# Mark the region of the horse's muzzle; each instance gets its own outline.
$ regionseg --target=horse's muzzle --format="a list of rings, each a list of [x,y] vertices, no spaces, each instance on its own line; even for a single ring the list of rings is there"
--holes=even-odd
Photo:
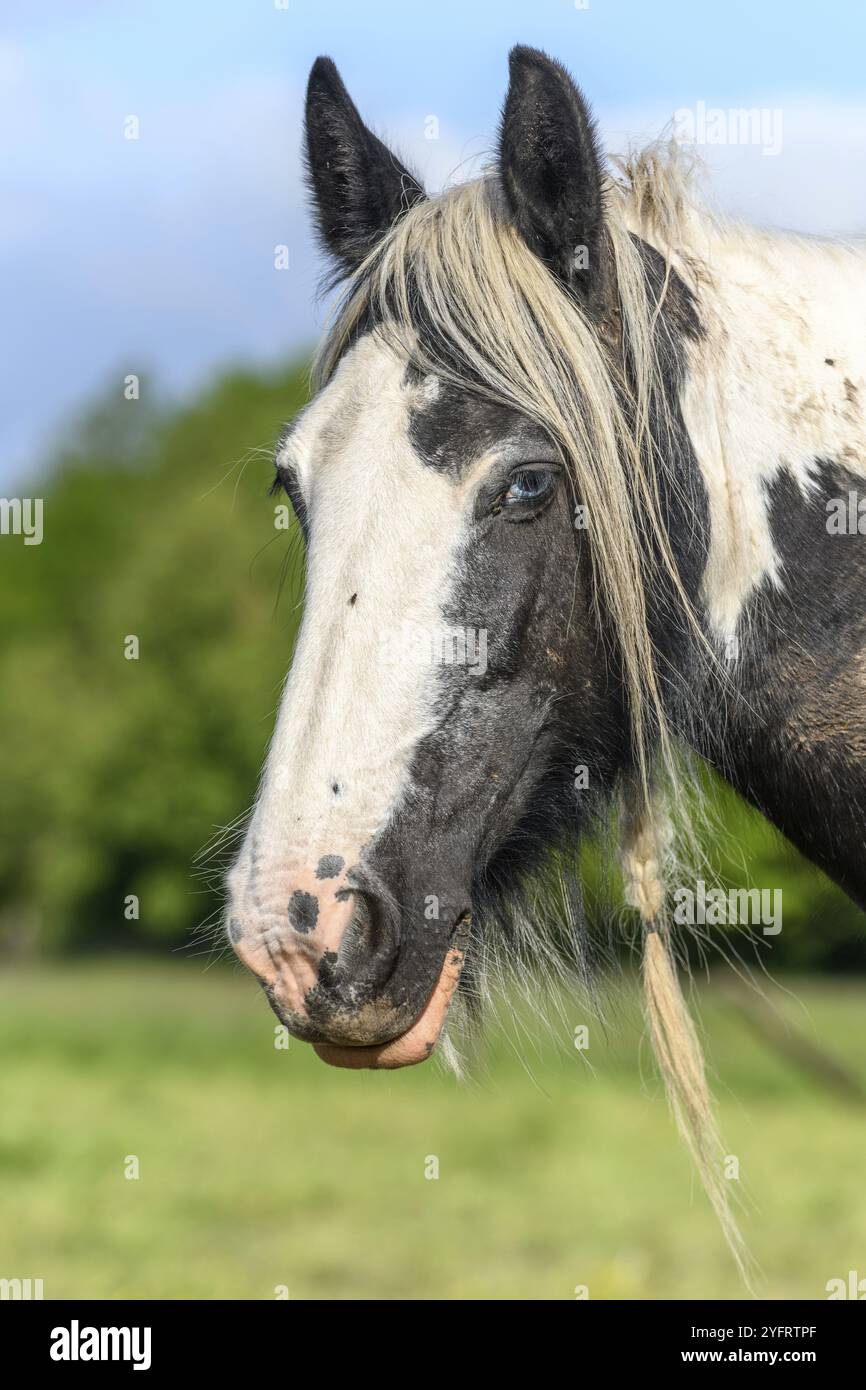
[[[232,903],[228,934],[238,958],[257,976],[276,1015],[293,1036],[313,1044],[319,1056],[329,1064],[348,1067],[398,1067],[424,1061],[434,1051],[463,965],[464,951],[455,934],[427,933],[421,950],[402,941],[398,908],[384,896],[349,886],[351,874],[337,884],[317,884],[306,875],[290,883],[282,876],[266,890],[260,882]]]

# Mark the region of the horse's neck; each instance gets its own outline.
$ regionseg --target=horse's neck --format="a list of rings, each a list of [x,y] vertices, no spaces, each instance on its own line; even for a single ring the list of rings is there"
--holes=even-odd
[[[806,498],[821,463],[835,463],[866,477],[866,256],[842,246],[751,232],[714,236],[708,254],[712,282],[701,289],[699,303],[705,334],[690,351],[688,381],[683,398],[683,413],[709,495],[712,540],[704,590],[710,620],[722,641],[735,635],[739,617],[760,583],[780,579],[766,491],[784,471]]]
[[[788,640],[787,632],[767,655],[750,651],[740,657],[740,670],[730,673],[730,685],[718,678],[700,687],[700,709],[692,711],[686,740],[719,772],[742,797],[760,810],[801,852],[821,868],[866,911],[866,689],[862,648],[853,663],[833,659],[834,635],[826,633],[817,657]],[[846,636],[843,632],[838,646],[845,651]]]
[[[866,258],[843,247],[757,235],[718,240],[711,255],[713,284],[701,295],[706,334],[692,351],[683,411],[709,495],[712,536],[703,593],[710,624],[724,651],[726,676],[710,694],[697,743],[740,792],[764,811],[796,844],[866,907],[866,538],[828,531],[827,502],[854,489],[866,495]]]

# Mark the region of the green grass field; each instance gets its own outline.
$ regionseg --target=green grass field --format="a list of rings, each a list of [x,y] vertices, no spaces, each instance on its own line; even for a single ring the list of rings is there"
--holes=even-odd
[[[570,1025],[590,1021],[589,1052],[547,1046],[521,1060],[503,1036],[495,1041],[474,1080],[461,1084],[432,1064],[406,1072],[374,1074],[330,1071],[300,1042],[276,1051],[273,1018],[254,982],[228,968],[205,969],[193,961],[130,961],[5,969],[0,984],[0,1277],[43,1278],[45,1297],[272,1299],[279,1285],[293,1298],[569,1299],[585,1284],[592,1299],[739,1298],[743,1291],[665,1108],[630,988],[613,1008],[607,1034],[577,1005],[568,1011]],[[866,1270],[866,1111],[836,1098],[757,1041],[719,993],[707,988],[699,1005],[728,1149],[738,1156],[749,1203],[743,1226],[763,1273],[761,1296],[824,1298],[827,1280]],[[786,1018],[866,1077],[866,983],[794,982],[795,998],[774,991]],[[129,1155],[139,1160],[139,1180],[123,1176]],[[425,1178],[430,1156],[438,1158],[439,1179]]]

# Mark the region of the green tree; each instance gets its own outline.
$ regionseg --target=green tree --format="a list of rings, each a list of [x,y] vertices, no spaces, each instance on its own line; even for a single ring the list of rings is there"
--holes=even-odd
[[[142,401],[103,406],[88,416],[41,485],[28,488],[44,498],[44,541],[26,548],[19,537],[4,537],[0,549],[0,621],[4,650],[0,689],[5,764],[0,812],[0,885],[7,933],[35,923],[46,944],[182,939],[218,905],[218,895],[192,862],[216,829],[235,819],[250,803],[297,625],[303,555],[295,527],[276,529],[278,497],[268,501],[274,439],[306,398],[306,373],[299,368],[264,377],[234,372],[194,404],[171,411],[147,411]],[[125,916],[125,903],[133,895],[139,899],[139,918]],[[138,659],[127,659],[131,636],[138,641]]]

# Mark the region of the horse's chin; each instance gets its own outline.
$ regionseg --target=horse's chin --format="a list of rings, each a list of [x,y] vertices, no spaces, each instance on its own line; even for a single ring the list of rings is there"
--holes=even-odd
[[[434,1051],[443,1028],[450,1004],[457,986],[465,957],[463,949],[453,947],[448,950],[440,976],[423,1010],[416,1021],[405,1032],[385,1043],[370,1045],[354,1046],[324,1043],[314,1044],[314,1050],[321,1059],[332,1066],[354,1069],[392,1069],[415,1065],[426,1060]]]

